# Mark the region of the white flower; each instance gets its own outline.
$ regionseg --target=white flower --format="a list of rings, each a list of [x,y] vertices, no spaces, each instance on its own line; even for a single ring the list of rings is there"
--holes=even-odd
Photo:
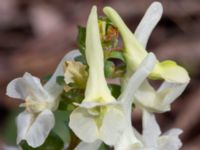
[[[151,113],[148,112],[144,110],[143,113],[143,132],[141,136],[140,132],[139,134],[133,127],[131,132],[131,129],[130,132],[126,132],[121,138],[121,142],[120,140],[115,146],[115,150],[160,150],[179,150],[182,145],[181,140],[180,142],[179,136],[182,132],[182,130],[178,129],[172,129],[161,135],[160,127],[159,126],[156,121],[155,116]],[[133,137],[132,134],[134,133],[141,142],[142,140],[142,146],[134,145],[136,144],[131,142],[131,141]]]
[[[140,147],[143,145],[142,144],[137,138],[132,131],[133,129],[131,123],[132,99],[134,93],[140,85],[150,73],[154,66],[156,61],[155,57],[151,52],[144,60],[133,75],[131,77],[125,89],[121,94],[117,101],[121,111],[122,111],[124,117],[126,122],[125,126],[124,126],[122,134],[120,135],[120,139],[118,139],[118,143],[125,142],[129,142],[136,147]],[[79,144],[76,148],[76,150],[85,150],[83,149],[92,150],[98,150],[99,147],[101,143],[100,140],[97,140],[92,143],[93,142],[88,142],[88,143],[84,141]],[[87,117],[86,119],[83,113],[82,116],[78,119],[84,120],[86,121],[81,124],[79,124],[76,119],[77,127],[78,128],[79,126],[80,130],[84,130],[84,128],[86,132],[88,132],[89,128],[93,128],[92,125],[85,123],[87,121]],[[93,116],[88,113],[86,116],[92,120],[96,116]],[[127,139],[123,137],[128,135],[126,134],[131,134],[131,138]],[[109,126],[109,124],[105,124],[110,128],[115,128],[116,123],[114,126]],[[110,121],[112,121],[116,122],[115,118],[110,118]],[[89,125],[82,129],[82,126],[84,126],[84,124]],[[126,150],[126,146],[123,143],[123,148]],[[113,138],[113,135],[111,135],[111,138]],[[109,133],[109,129],[107,132]],[[92,134],[92,133],[93,132],[89,133]],[[95,138],[98,139],[98,137]],[[126,141],[123,140],[126,139]],[[106,106],[109,107],[111,106]],[[80,114],[82,113],[81,111]]]
[[[142,139],[144,143],[144,148],[150,148],[158,150],[179,150],[182,145],[181,140],[180,142],[179,136],[182,132],[182,130],[178,129],[172,129],[161,135],[160,127],[159,126],[156,121],[155,116],[151,113],[148,112],[144,110],[143,113],[143,130]]]
[[[179,67],[175,65],[171,68],[172,72],[168,70],[170,75],[166,75],[165,81],[160,87],[157,91],[151,86],[147,80],[144,81],[144,82],[141,86],[137,91],[135,95],[136,100],[134,101],[141,106],[146,108],[150,111],[160,112],[169,111],[170,109],[170,104],[178,97],[179,97],[189,83],[189,78],[188,73]],[[148,9],[137,28],[135,31],[135,36],[144,48],[146,47],[147,43],[151,33],[160,19],[162,15],[163,11],[162,4],[158,2],[154,2]],[[169,80],[166,78],[170,76],[174,76],[170,78],[173,80]],[[180,74],[178,73],[180,70]]]
[[[164,67],[166,71],[170,74],[168,75],[161,73],[156,75],[166,80],[156,92],[146,79],[141,86],[137,90],[134,95],[134,103],[138,106],[149,111],[161,112],[166,111],[170,109],[170,105],[183,91],[189,82],[189,78],[187,72],[183,69],[173,64],[170,67],[170,63],[168,63],[170,69]],[[144,133],[142,139],[141,136],[132,126],[131,122],[129,120],[129,128],[126,129],[120,139],[115,146],[115,150],[168,150],[177,150],[181,146],[181,142],[178,138],[178,136],[181,132],[177,129],[172,130],[160,137],[160,130],[153,117],[148,121],[152,121],[152,123],[148,122],[144,127]],[[141,58],[146,55],[144,51],[136,51],[141,48],[136,41],[133,34],[129,30],[125,25],[122,20],[115,19],[120,17],[109,8],[105,8],[104,12],[109,16],[112,22],[113,20],[115,25],[120,24],[124,27],[119,27],[123,38],[127,38],[125,43],[129,50],[126,58],[131,61],[127,61],[128,65],[126,79],[124,87],[128,84],[130,75],[135,71],[134,67],[137,68],[137,62],[134,62],[134,59],[139,62],[138,58],[133,57],[139,57],[144,54]],[[155,26],[159,20],[162,14],[162,6],[159,2],[154,2],[149,8],[135,32],[135,35],[138,41],[145,47],[151,33]],[[135,140],[135,135],[142,141],[146,141],[143,146],[139,145],[133,141]],[[153,138],[156,142],[153,147],[145,143],[152,142]],[[148,132],[152,132],[152,135],[146,136]],[[127,114],[131,115],[131,111],[127,112]],[[181,73],[177,75],[177,74],[180,70]],[[129,111],[131,108],[131,104],[130,106]],[[156,144],[157,148],[154,147]],[[151,130],[154,128],[156,130]],[[129,35],[129,37],[125,36]],[[132,39],[132,43],[130,42]]]
[[[28,73],[24,73],[23,77],[17,78],[10,82],[7,87],[7,95],[13,98],[21,99],[26,101],[20,106],[25,107],[25,111],[19,114],[17,118],[17,129],[18,133],[17,138],[17,144],[19,144],[22,140],[26,140],[29,145],[33,147],[37,147],[43,144],[46,138],[53,127],[55,123],[54,116],[52,112],[57,108],[58,104],[58,98],[59,94],[63,91],[63,87],[57,84],[56,81],[57,76],[63,75],[63,63],[67,60],[71,60],[75,57],[81,54],[76,50],[67,54],[62,60],[58,66],[55,72],[49,81],[43,86],[42,85],[39,78],[35,77]]]
[[[85,98],[81,104],[77,104],[79,107],[74,110],[71,115],[69,125],[76,135],[84,142],[88,143],[92,143],[99,139],[109,145],[113,145],[116,143],[126,127],[127,127],[127,120],[130,120],[130,116],[127,116],[125,109],[126,110],[132,102],[133,93],[139,86],[149,74],[153,68],[155,64],[155,57],[153,54],[149,54],[133,76],[130,78],[129,83],[124,91],[121,95],[117,101],[113,96],[112,96],[108,87],[106,81],[104,74],[104,65],[103,50],[101,45],[97,19],[96,7],[93,7],[90,14],[88,21],[87,27],[86,42],[86,49],[85,53],[87,62],[89,66],[89,74],[85,94]],[[135,139],[136,144],[141,142],[135,138]]]
[[[104,61],[103,50],[101,45],[99,31],[98,27],[96,7],[93,7],[89,16],[87,25],[86,42],[86,48],[85,53],[87,62],[89,66],[89,74],[86,87],[85,94],[85,98],[81,104],[71,113],[70,118],[69,126],[79,138],[85,142],[93,142],[98,139],[102,139],[106,143],[110,145],[115,143],[115,142],[124,126],[124,119],[123,114],[119,106],[111,104],[117,103],[115,99],[111,94],[107,85],[104,74]]]
[[[135,70],[142,61],[144,58],[148,53],[145,49],[142,44],[146,45],[146,41],[151,33],[152,29],[151,27],[155,25],[160,18],[160,16],[162,13],[162,5],[158,2],[154,2],[150,7],[141,23],[141,28],[139,27],[136,35],[140,37],[143,42],[140,43],[134,35],[125,24],[121,18],[115,10],[110,7],[105,7],[103,11],[112,22],[118,29],[122,37],[124,44],[125,48],[124,49],[124,53],[127,63],[128,71],[132,71],[134,72]],[[169,82],[177,82],[182,83],[189,82],[189,77],[187,71],[182,67],[178,65],[174,62],[169,60],[161,62],[157,61],[157,63],[154,69],[150,75],[150,78],[159,79],[163,79]],[[150,29],[147,28],[150,23]],[[141,34],[146,34],[144,35],[139,35]],[[156,20],[155,22],[153,21]]]
[[[167,60],[168,61],[161,62],[157,61],[157,63],[154,69],[151,73],[149,77],[155,79],[164,79],[165,81],[160,87],[157,91],[151,86],[146,79],[144,82],[135,94],[135,98],[134,103],[139,106],[149,110],[149,111],[162,112],[170,110],[170,104],[183,92],[190,80],[188,74],[186,70],[180,66],[178,66],[175,62]],[[143,47],[145,47],[150,35],[158,21],[160,20],[163,10],[162,5],[158,2],[154,2],[149,8],[146,13],[135,32],[135,36],[131,32],[117,13],[113,9],[108,7],[104,8],[104,12],[108,17],[118,28],[122,36],[125,45],[125,49],[124,53],[127,61],[127,72],[124,87],[127,83],[128,79],[143,59],[148,53]]]

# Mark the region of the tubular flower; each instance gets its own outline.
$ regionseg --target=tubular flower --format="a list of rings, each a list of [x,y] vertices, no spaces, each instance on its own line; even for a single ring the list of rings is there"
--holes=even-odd
[[[169,60],[162,62],[157,61],[156,65],[150,75],[150,79],[164,79],[165,81],[160,87],[157,91],[151,86],[146,79],[144,82],[135,93],[135,99],[134,103],[139,106],[148,109],[149,111],[162,112],[170,110],[170,104],[183,92],[190,80],[187,71],[183,67],[179,66],[174,62]],[[127,73],[125,77],[125,84],[127,83],[128,79],[138,66],[143,58],[148,54],[144,47],[146,47],[147,42],[151,33],[156,25],[160,19],[163,11],[162,5],[158,2],[154,2],[149,8],[140,23],[135,32],[135,36],[128,28],[117,13],[116,11],[109,7],[104,7],[104,12],[108,17],[114,24],[118,29],[122,36],[124,43],[125,47],[124,54],[126,58],[127,66]]]
[[[85,53],[87,62],[89,66],[89,74],[86,87],[85,94],[85,98],[81,104],[77,104],[79,107],[74,110],[71,115],[69,125],[70,127],[75,133],[83,142],[90,143],[94,142],[99,139],[109,145],[114,145],[118,139],[121,135],[123,131],[127,126],[126,122],[130,119],[130,116],[126,116],[125,111],[129,105],[132,100],[133,94],[134,92],[149,74],[153,68],[155,63],[155,57],[153,54],[149,54],[142,64],[138,69],[134,75],[130,79],[130,83],[126,85],[126,89],[117,100],[112,96],[108,87],[106,81],[104,74],[104,63],[103,52],[100,40],[97,18],[96,7],[93,7],[89,17],[87,26],[86,43],[86,49]],[[140,143],[136,138],[135,139],[135,143]]]
[[[166,79],[166,80],[160,87],[156,92],[153,87],[149,84],[146,79],[142,84],[137,90],[134,95],[134,103],[139,106],[143,109],[143,135],[140,135],[132,126],[132,124],[129,120],[129,127],[125,130],[120,139],[115,146],[115,150],[125,150],[123,149],[130,150],[134,149],[141,150],[177,150],[182,146],[180,139],[177,137],[183,132],[179,129],[173,129],[169,131],[162,135],[161,134],[160,129],[157,123],[153,114],[147,111],[152,111],[161,112],[166,111],[170,109],[170,103],[172,102],[182,93],[189,81],[189,79],[185,80],[185,82],[179,82],[178,79],[174,82],[170,81]],[[135,35],[139,42],[145,47],[149,37],[152,31],[159,20],[162,13],[162,6],[157,1],[150,6],[138,27],[135,32]],[[127,80],[125,86],[129,83],[129,78],[130,74],[134,71],[127,67],[128,71],[126,75]],[[135,135],[142,143],[142,145],[136,145],[135,142],[131,142],[135,139]],[[127,110],[127,114],[131,115],[131,111]],[[130,68],[132,67],[128,61],[127,62]],[[131,109],[132,105],[129,105],[129,109]],[[187,75],[187,71],[185,74]]]
[[[26,101],[19,106],[25,107],[25,111],[19,114],[16,121],[18,134],[17,137],[17,144],[19,144],[22,140],[26,140],[29,145],[33,147],[37,147],[43,144],[49,133],[53,127],[55,123],[54,114],[51,112],[57,109],[58,103],[58,97],[62,91],[64,87],[57,85],[56,80],[57,76],[63,75],[63,70],[62,66],[65,60],[72,60],[75,56],[79,55],[79,51],[72,51],[65,56],[60,63],[57,68],[55,72],[49,81],[43,86],[42,85],[39,78],[35,77],[28,73],[24,73],[23,77],[17,78],[10,82],[7,87],[7,95],[14,98],[25,100]]]
[[[111,94],[106,82],[104,74],[104,63],[103,52],[100,40],[97,17],[96,7],[93,7],[89,16],[86,33],[86,48],[85,52],[86,58],[89,68],[89,74],[86,87],[85,94],[85,98],[79,106],[79,107],[74,110],[70,116],[70,120],[69,124],[70,128],[74,131],[77,136],[85,142],[93,142],[98,139],[102,139],[106,143],[110,145],[114,144],[124,126],[124,119],[123,114],[119,106],[111,104],[116,103],[115,98]]]
[[[120,110],[122,110],[123,116],[125,120],[125,125],[119,138],[117,143],[126,142],[126,143],[130,142],[135,147],[140,147],[143,145],[142,144],[137,138],[132,130],[133,130],[131,122],[132,101],[133,100],[132,98],[134,94],[134,93],[141,84],[150,73],[152,70],[156,62],[156,58],[155,57],[151,52],[143,61],[138,68],[135,73],[131,76],[127,85],[124,90],[119,97],[117,101],[119,106]],[[101,141],[97,140],[93,142],[94,143],[82,141],[76,148],[76,150],[82,150],[82,145],[85,149],[90,150],[98,150]],[[125,140],[127,140],[128,141],[124,141],[124,136],[127,136],[127,134],[131,136],[131,138]],[[125,149],[128,148],[129,145],[122,145],[125,146],[121,149]],[[111,121],[117,122],[114,119],[116,118],[110,118],[110,122]],[[90,115],[91,116],[89,117],[94,119],[94,116]],[[89,130],[85,128],[86,132],[87,131]],[[82,125],[85,124],[85,122],[83,122]],[[111,127],[109,128],[115,128],[113,127],[115,126]],[[112,138],[113,138],[112,134],[111,137]],[[78,127],[81,128],[81,126]],[[88,125],[87,128],[89,128]],[[106,106],[109,107],[111,106]],[[88,114],[87,117],[89,116]]]
[[[140,43],[134,35],[125,24],[116,11],[110,7],[104,7],[104,12],[107,16],[118,29],[122,37],[125,46],[124,53],[127,62],[128,68],[129,70],[133,72],[138,66],[142,61],[144,58],[148,53],[145,49],[142,44],[146,44],[146,42],[144,42]],[[169,82],[175,82],[182,83],[189,82],[189,77],[187,71],[182,67],[178,65],[175,62],[168,60],[167,61],[161,62],[158,61],[154,69],[151,73],[149,78],[158,79],[163,79]],[[142,20],[141,24],[145,24],[147,19],[145,19],[145,18],[150,17],[151,17],[152,14],[154,17],[148,24],[152,24],[153,25],[157,22],[151,21],[154,19],[160,19],[160,13],[162,13],[162,7],[160,3],[155,1],[149,9],[150,13],[148,11],[147,14],[143,20]],[[137,30],[139,30],[143,33],[146,31],[144,30],[149,28],[146,26],[142,27]],[[148,37],[150,32],[147,31],[147,35],[144,37]],[[143,40],[147,40],[141,36],[141,33],[140,35]]]

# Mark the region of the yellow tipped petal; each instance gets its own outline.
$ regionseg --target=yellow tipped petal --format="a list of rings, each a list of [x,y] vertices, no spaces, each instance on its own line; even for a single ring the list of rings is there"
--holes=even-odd
[[[86,88],[85,97],[85,101],[91,101],[106,102],[113,101],[114,99],[111,94],[107,85],[106,80],[104,74],[104,60],[103,49],[101,43],[99,30],[97,14],[97,9],[94,5],[89,16],[86,32],[86,51],[85,49],[86,59],[89,66],[89,74]]]
[[[189,82],[190,78],[187,71],[182,67],[176,64],[176,62],[169,60],[165,60],[167,61],[164,61],[158,64],[157,65],[153,71],[150,76],[150,78],[157,79],[164,79],[169,82],[187,83]]]
[[[104,7],[104,12],[107,16],[118,29],[122,37],[124,44],[125,48],[124,51],[124,55],[126,59],[128,72],[135,72],[135,71],[139,65],[148,53],[139,42],[135,37],[134,35],[129,29],[115,10],[110,7]],[[174,62],[172,61],[166,61],[159,63],[159,61],[158,60],[157,64],[154,69],[150,75],[151,80],[152,79],[163,79],[170,82],[186,83],[189,82],[189,76],[187,72],[183,67],[179,66]]]

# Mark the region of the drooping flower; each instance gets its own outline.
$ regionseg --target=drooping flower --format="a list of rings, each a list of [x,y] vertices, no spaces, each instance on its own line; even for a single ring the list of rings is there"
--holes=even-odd
[[[49,133],[54,126],[55,122],[54,116],[52,112],[57,108],[59,102],[57,98],[62,91],[63,87],[57,84],[56,81],[57,76],[64,75],[63,69],[63,65],[64,61],[69,60],[73,60],[73,58],[81,54],[76,50],[69,53],[62,59],[55,72],[49,81],[43,86],[42,85],[39,78],[35,77],[28,73],[24,73],[23,77],[17,78],[10,82],[7,87],[7,95],[10,97],[24,100],[26,101],[19,106],[25,107],[25,111],[19,114],[16,121],[17,125],[17,133],[18,131],[17,140],[18,145],[22,140],[26,140],[29,145],[33,147],[37,147],[43,144]]]
[[[157,91],[149,84],[146,79],[141,86],[137,91],[135,95],[135,99],[134,103],[139,106],[144,107],[150,111],[161,112],[170,110],[170,104],[183,92],[190,80],[187,71],[182,67],[178,65],[174,62],[169,60],[161,62],[160,63],[157,59],[157,63],[154,69],[151,73],[149,77],[151,79],[164,79],[165,81],[160,87]],[[125,47],[124,54],[126,58],[127,66],[127,73],[125,77],[125,86],[128,80],[128,79],[138,66],[146,55],[148,54],[144,47],[145,47],[151,33],[157,23],[160,19],[163,10],[162,5],[158,2],[154,2],[149,8],[135,32],[135,36],[131,32],[117,13],[116,11],[109,7],[104,7],[104,12],[112,22],[118,29],[122,37]]]
[[[126,127],[127,127],[127,120],[131,120],[129,115],[128,117],[124,110],[128,109],[132,99],[134,92],[146,78],[149,74],[153,68],[155,63],[155,57],[153,54],[149,54],[142,64],[130,79],[124,91],[121,95],[117,100],[112,96],[108,87],[106,81],[104,74],[104,61],[103,50],[101,44],[98,26],[97,18],[96,7],[93,7],[90,14],[88,21],[86,32],[86,51],[85,51],[87,63],[89,67],[89,74],[86,87],[85,93],[85,97],[81,104],[76,104],[79,106],[71,113],[70,119],[69,126],[80,139],[85,143],[92,143],[97,140],[101,140],[109,145],[113,145],[116,143]],[[136,137],[134,142],[140,144]]]

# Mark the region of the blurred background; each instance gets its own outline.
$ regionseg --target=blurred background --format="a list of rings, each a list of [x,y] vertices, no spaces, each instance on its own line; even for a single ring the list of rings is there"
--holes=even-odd
[[[76,43],[77,25],[85,25],[90,9],[93,4],[97,5],[99,10],[99,14],[102,14],[102,8],[107,5],[111,6],[119,12],[133,32],[148,7],[154,1],[148,0],[60,0],[0,0],[0,129],[5,131],[5,125],[7,127],[12,123],[7,123],[11,115],[18,107],[19,101],[8,98],[5,94],[6,87],[9,81],[17,77],[22,76],[24,72],[29,72],[34,75],[39,77],[43,77],[48,74],[52,73],[62,56],[70,50],[77,48]],[[172,106],[172,111],[164,114],[159,114],[157,117],[163,131],[173,127],[183,128],[184,132],[181,137],[184,144],[182,150],[200,150],[200,144],[200,68],[200,0],[163,0],[164,12],[162,19],[152,35],[148,45],[148,50],[155,52],[160,60],[169,59],[175,60],[180,64],[187,68],[192,79],[190,84],[184,93]],[[139,126],[141,122],[136,112],[134,125]],[[1,138],[0,142],[3,143],[6,139],[1,131]],[[8,129],[12,132],[12,126]]]

